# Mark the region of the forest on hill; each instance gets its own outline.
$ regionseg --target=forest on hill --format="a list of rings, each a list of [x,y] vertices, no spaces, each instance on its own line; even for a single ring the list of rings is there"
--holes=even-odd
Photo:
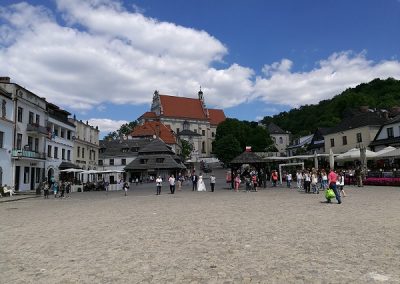
[[[296,137],[311,134],[318,128],[323,127],[333,127],[338,123],[347,115],[351,113],[354,109],[358,109],[362,106],[367,106],[370,108],[385,109],[389,110],[394,107],[400,107],[400,80],[389,78],[384,80],[379,79],[375,79],[368,83],[363,83],[354,88],[350,88],[328,100],[324,100],[315,105],[307,105],[296,108],[286,112],[282,112],[273,116],[267,116],[262,119],[260,123],[267,124],[273,122],[285,130],[290,132]]]

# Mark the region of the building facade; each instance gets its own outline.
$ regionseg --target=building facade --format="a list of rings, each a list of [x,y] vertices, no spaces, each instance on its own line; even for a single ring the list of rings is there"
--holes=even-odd
[[[47,131],[46,122],[47,118],[46,103],[45,99],[38,96],[15,83],[11,83],[10,78],[6,77],[0,80],[0,85],[7,93],[11,94],[13,101],[13,140],[11,152],[12,172],[12,184],[14,184],[16,191],[22,191],[35,190],[44,177],[46,164],[46,147]]]
[[[12,185],[12,165],[11,158],[13,138],[13,105],[12,96],[5,90],[0,87],[0,102],[1,106],[0,111],[0,187],[6,185]]]
[[[49,181],[53,176],[57,181],[61,170],[73,167],[77,167],[72,162],[74,146],[73,138],[75,135],[75,125],[69,122],[68,117],[70,113],[51,103],[47,103],[48,120],[47,125],[48,134],[46,142],[47,142],[46,148],[47,148],[46,176]]]
[[[279,153],[282,155],[286,155],[286,150],[290,143],[290,133],[282,129],[277,125],[273,123],[268,123],[267,128],[268,132],[271,138],[274,141],[274,145]]]
[[[191,136],[196,138],[187,141],[193,146],[192,160],[196,161],[204,157],[210,157],[212,152],[212,143],[215,139],[216,130],[219,123],[226,119],[224,112],[220,109],[207,109],[204,99],[203,93],[200,89],[198,93],[198,98],[190,98],[162,95],[157,91],[154,92],[153,99],[151,107],[151,111],[144,114],[138,120],[141,125],[146,121],[151,120],[158,120],[172,129],[179,138],[181,130],[187,133],[180,138],[184,139],[191,138],[186,134],[190,131],[199,135]]]
[[[80,120],[78,120],[74,117],[73,119],[69,119],[69,122],[75,126],[75,134],[72,138],[74,142],[74,152],[73,161],[75,165],[84,170],[95,170],[98,168],[99,150],[99,132],[98,127],[93,127],[87,122],[85,123]]]
[[[393,146],[391,147],[399,148],[400,146],[400,114],[392,119],[381,126],[374,139],[369,145],[371,149],[375,151],[379,151],[383,149],[388,146]]]

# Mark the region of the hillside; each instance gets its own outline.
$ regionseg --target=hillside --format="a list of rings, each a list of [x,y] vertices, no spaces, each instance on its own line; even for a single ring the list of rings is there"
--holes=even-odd
[[[299,108],[293,109],[287,112],[282,112],[276,115],[264,117],[261,122],[265,124],[273,122],[281,127],[282,129],[290,131],[295,136],[300,136],[309,134],[314,132],[317,127],[331,127],[337,124],[346,115],[350,113],[353,109],[357,109],[361,106],[369,106],[369,108],[390,109],[397,106],[400,107],[400,80],[396,80],[392,78],[385,79],[387,80],[375,79],[368,83],[361,84],[354,88],[350,88],[329,100],[324,100],[315,105],[306,105]]]

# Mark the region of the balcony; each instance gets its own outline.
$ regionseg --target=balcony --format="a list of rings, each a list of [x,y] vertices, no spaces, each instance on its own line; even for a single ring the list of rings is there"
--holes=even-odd
[[[15,158],[21,158],[36,159],[45,160],[46,158],[46,154],[41,152],[37,152],[28,150],[23,150],[13,149],[12,152],[12,157]]]
[[[28,126],[26,130],[28,134],[35,134],[48,135],[48,131],[46,127],[38,125],[39,124],[34,123],[26,125]]]

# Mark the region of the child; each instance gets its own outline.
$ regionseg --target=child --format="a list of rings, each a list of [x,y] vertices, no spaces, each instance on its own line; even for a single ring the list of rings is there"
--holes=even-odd
[[[338,179],[336,183],[339,193],[341,196],[346,197],[346,195],[344,189],[344,175],[343,171],[341,171],[338,176]]]
[[[123,186],[123,189],[125,193],[125,196],[127,196],[127,192],[129,188],[129,185],[126,181]]]
[[[44,198],[47,199],[49,198],[49,185],[47,181],[45,181],[44,186]]]

